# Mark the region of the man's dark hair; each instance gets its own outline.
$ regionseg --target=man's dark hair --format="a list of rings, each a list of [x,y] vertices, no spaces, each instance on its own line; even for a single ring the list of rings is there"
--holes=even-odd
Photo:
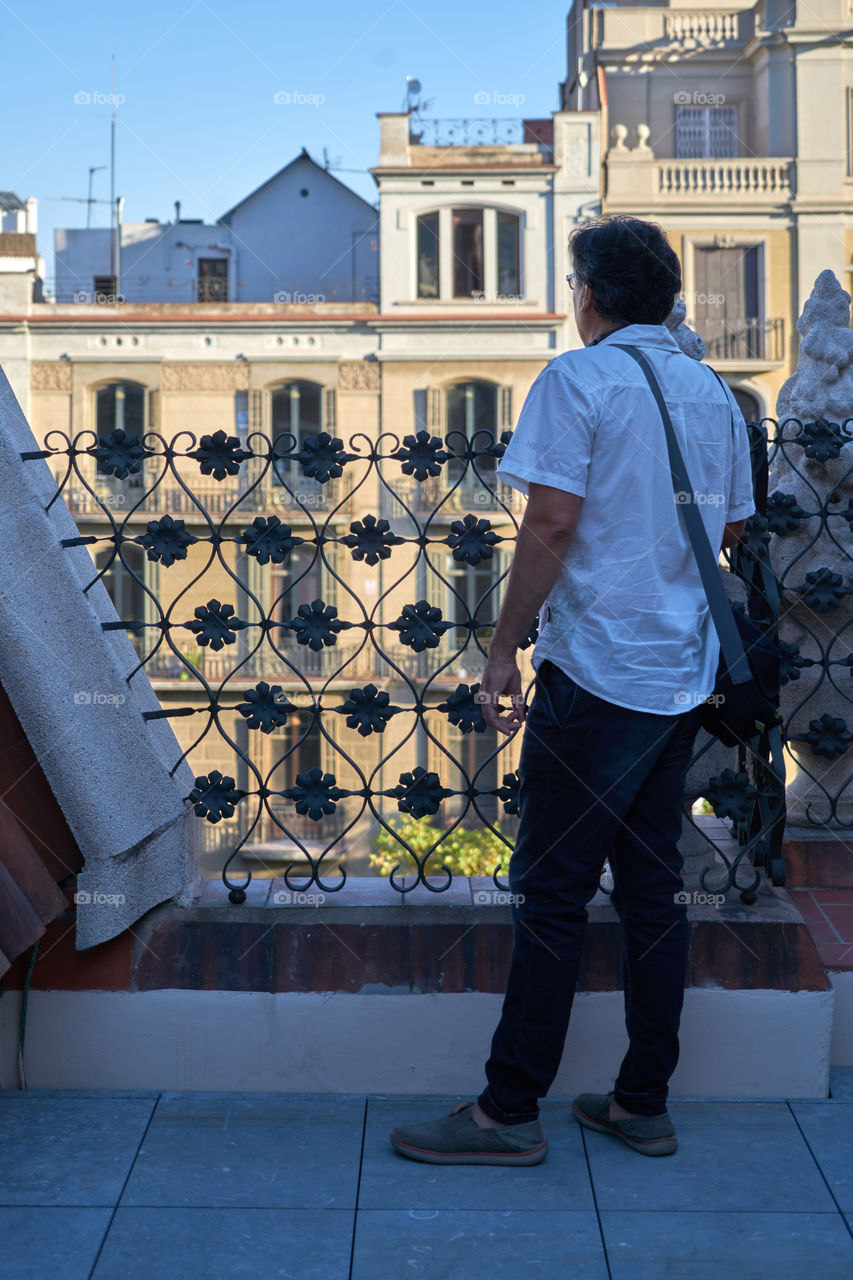
[[[587,285],[592,291],[596,313],[620,324],[662,324],[670,313],[682,286],[680,262],[659,224],[624,215],[600,218],[573,231],[569,239],[573,268],[579,282]]]

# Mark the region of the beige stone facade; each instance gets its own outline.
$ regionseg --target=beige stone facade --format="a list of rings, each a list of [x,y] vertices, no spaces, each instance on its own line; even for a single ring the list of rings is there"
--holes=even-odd
[[[683,261],[687,320],[708,342],[708,358],[736,390],[744,411],[754,416],[773,415],[778,391],[797,363],[796,321],[820,271],[828,267],[850,289],[853,184],[851,95],[853,91],[853,48],[848,0],[819,0],[799,7],[777,0],[712,7],[684,0],[653,6],[617,3],[604,8],[576,0],[569,14],[569,74],[563,89],[565,104],[601,110],[603,210],[652,218],[664,225]]]

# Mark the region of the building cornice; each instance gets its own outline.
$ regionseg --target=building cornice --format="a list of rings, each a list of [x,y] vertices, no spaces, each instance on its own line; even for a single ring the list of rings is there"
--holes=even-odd
[[[6,325],[23,325],[31,329],[61,324],[67,327],[70,321],[103,329],[114,328],[125,330],[132,325],[140,330],[155,330],[177,324],[200,329],[225,328],[234,325],[274,329],[283,325],[305,329],[360,325],[367,329],[402,324],[411,324],[449,327],[470,325],[473,321],[507,327],[519,322],[528,325],[532,323],[551,324],[565,320],[567,315],[559,313],[491,311],[474,310],[447,314],[433,314],[414,312],[401,314],[381,313],[370,315],[337,316],[323,317],[316,314],[283,318],[266,315],[222,315],[199,318],[190,314],[169,315],[111,314],[100,316],[75,316],[72,312],[51,316],[25,315],[0,315],[0,328]]]

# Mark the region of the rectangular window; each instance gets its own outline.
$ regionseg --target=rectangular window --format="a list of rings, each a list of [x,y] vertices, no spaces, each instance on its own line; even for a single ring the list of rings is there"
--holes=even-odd
[[[733,106],[678,106],[676,110],[676,157],[681,159],[696,158],[733,158],[739,154],[737,130],[737,108]]]
[[[520,297],[521,293],[519,261],[519,220],[517,216],[499,211],[497,219],[498,255],[498,297]]]
[[[759,246],[743,246],[734,248],[697,247],[695,251],[695,321],[697,330],[706,342],[708,359],[760,358],[764,357],[764,327],[760,318],[759,287]]]
[[[453,211],[453,258],[454,296],[458,298],[482,297],[484,286],[483,261],[483,211],[479,208],[469,209],[458,209]]]
[[[417,221],[417,298],[439,298],[439,216],[437,212],[421,215]]]
[[[226,259],[199,259],[198,264],[197,298],[198,302],[227,302],[227,270],[228,264]]]
[[[93,300],[97,303],[113,303],[119,300],[117,294],[117,278],[113,275],[106,275],[102,276],[95,276],[93,282]]]

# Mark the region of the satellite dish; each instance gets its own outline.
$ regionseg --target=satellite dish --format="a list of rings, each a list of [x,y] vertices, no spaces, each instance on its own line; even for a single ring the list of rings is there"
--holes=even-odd
[[[415,78],[407,77],[409,91],[416,94],[421,92],[422,87],[420,81]]]

